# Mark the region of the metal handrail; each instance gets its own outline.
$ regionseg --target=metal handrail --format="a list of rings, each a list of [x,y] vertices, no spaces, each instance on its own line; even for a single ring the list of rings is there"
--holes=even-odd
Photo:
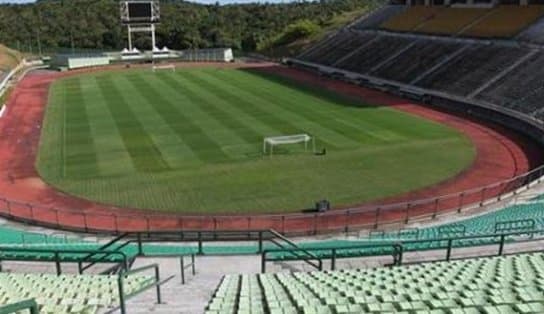
[[[123,271],[122,270],[118,276],[118,288],[119,294],[120,310],[122,314],[126,314],[126,306],[125,302],[130,298],[142,292],[155,285],[156,289],[156,293],[157,305],[162,303],[161,297],[160,282],[160,277],[159,268],[158,264],[151,264],[142,267],[130,270]],[[147,285],[129,295],[125,295],[124,286],[124,279],[130,275],[143,272],[150,269],[154,269],[155,282],[151,285]]]
[[[338,258],[337,252],[341,250],[351,250],[386,247],[392,248],[394,261],[393,265],[402,265],[402,259],[403,253],[410,249],[409,245],[425,243],[438,243],[439,246],[434,246],[429,249],[447,249],[445,260],[449,261],[451,258],[451,252],[455,245],[455,241],[483,239],[491,239],[491,242],[484,244],[466,244],[459,247],[474,247],[492,244],[499,244],[497,256],[503,255],[504,247],[508,238],[516,236],[530,236],[530,240],[518,240],[510,239],[516,242],[523,242],[534,241],[533,235],[538,234],[544,234],[544,229],[538,229],[536,230],[530,230],[500,233],[495,233],[439,238],[412,240],[387,240],[377,243],[367,243],[358,245],[330,247],[329,248],[317,247],[314,248],[310,247],[304,249],[315,252],[324,251],[331,252],[330,256],[332,263],[330,267],[334,269],[335,265],[334,261]],[[266,255],[270,253],[290,253],[295,252],[300,249],[280,248],[264,250],[261,255],[261,272],[267,271],[265,265],[267,261],[289,260],[290,259],[275,258],[269,259]],[[378,256],[381,254],[350,254],[349,257]],[[442,243],[447,243],[444,245],[440,245]]]
[[[62,262],[61,257],[67,254],[102,254],[104,255],[98,259],[103,262],[108,256],[117,255],[121,257],[124,269],[128,269],[128,258],[126,254],[120,251],[96,250],[90,250],[86,249],[82,250],[50,249],[28,248],[20,247],[4,247],[0,246],[0,252],[10,252],[33,253],[37,253],[52,254],[53,259],[38,255],[32,260],[37,261],[55,261],[57,275],[62,274],[60,263]],[[79,264],[88,261],[88,256],[72,259]],[[21,260],[17,258],[18,259],[1,256],[0,260]],[[79,269],[81,274],[82,271],[81,266]]]
[[[375,244],[369,243],[365,244],[346,246],[328,247],[324,247],[308,248],[314,252],[330,252],[329,256],[331,260],[331,269],[334,270],[336,265],[335,262],[338,257],[338,251],[347,250],[353,250],[384,247],[385,248],[392,248],[392,255],[394,260],[393,264],[396,265],[402,262],[402,245],[394,243],[377,243]],[[261,254],[261,272],[264,273],[266,272],[266,262],[269,261],[288,260],[287,259],[277,258],[267,258],[268,253],[280,253],[280,252],[293,254],[298,251],[304,251],[309,249],[297,248],[286,249],[278,248],[276,249],[270,249],[264,250]],[[323,258],[319,258],[320,262]],[[318,269],[322,271],[322,267]]]
[[[115,244],[122,239],[126,237],[126,233],[118,236],[110,240],[110,241],[98,248],[99,251],[103,251]],[[87,265],[83,267],[80,266],[80,272],[82,272],[87,269],[93,266],[102,259],[97,260],[99,261],[93,261]],[[102,253],[90,253],[83,258],[87,260],[96,255],[100,254]],[[123,245],[116,247],[114,251],[118,251],[123,247],[129,244],[128,242]],[[129,268],[126,262],[125,264],[125,268]],[[105,256],[102,257],[105,258]]]
[[[322,269],[322,262],[321,258],[320,258],[311,252],[305,249],[298,246],[297,244],[290,240],[285,237],[276,231],[272,229],[268,230],[270,232],[293,248],[294,248],[310,257],[310,258],[306,257],[302,259],[304,262],[311,266],[320,270]],[[275,241],[271,242],[275,244],[281,248],[283,248],[283,246]],[[312,259],[317,260],[317,264],[313,262],[312,263]]]

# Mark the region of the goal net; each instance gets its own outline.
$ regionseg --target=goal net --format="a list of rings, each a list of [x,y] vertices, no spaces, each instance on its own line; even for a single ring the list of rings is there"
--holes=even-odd
[[[308,144],[311,143],[312,147],[312,152],[315,152],[315,139],[307,134],[299,134],[295,135],[278,136],[270,137],[265,137],[263,140],[263,154],[268,154],[273,155],[274,149],[275,146],[284,145],[299,144],[303,143],[306,151],[308,150]]]
[[[152,68],[152,72],[162,71],[167,70],[165,71],[170,71],[175,72],[176,70],[176,66],[173,64],[165,64],[161,65],[153,65]]]

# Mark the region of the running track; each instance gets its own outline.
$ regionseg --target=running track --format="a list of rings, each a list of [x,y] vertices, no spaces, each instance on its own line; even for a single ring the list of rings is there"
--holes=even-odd
[[[189,229],[203,229],[238,230],[271,228],[288,233],[312,233],[317,231],[342,229],[403,221],[408,217],[423,215],[455,209],[460,205],[478,201],[482,196],[489,198],[516,186],[506,185],[485,191],[485,195],[468,195],[463,199],[446,199],[432,203],[376,211],[374,206],[421,199],[454,193],[487,185],[517,176],[537,166],[543,155],[538,145],[518,134],[496,125],[475,121],[469,118],[435,110],[391,95],[320,77],[312,73],[268,64],[258,64],[251,70],[270,72],[287,78],[359,98],[367,103],[385,105],[453,127],[466,134],[473,142],[477,150],[477,156],[473,164],[459,175],[434,186],[391,198],[358,205],[359,210],[335,210],[325,214],[308,214],[241,216],[190,216],[155,214],[143,210],[112,207],[64,194],[43,182],[34,168],[42,120],[47,100],[49,84],[59,77],[83,72],[57,73],[34,72],[28,75],[18,84],[7,103],[8,107],[0,121],[0,215],[33,223],[67,229],[94,231],[125,231]],[[238,65],[210,65],[234,67]],[[197,63],[188,66],[202,66]]]

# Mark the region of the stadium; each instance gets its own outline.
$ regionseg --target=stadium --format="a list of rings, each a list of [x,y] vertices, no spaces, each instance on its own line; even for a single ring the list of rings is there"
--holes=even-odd
[[[141,0],[68,2],[44,0],[30,4],[0,4],[0,247],[0,314],[19,313],[315,313],[544,313],[544,94],[544,4],[538,1],[380,1],[336,0],[306,3],[205,5],[174,1]]]

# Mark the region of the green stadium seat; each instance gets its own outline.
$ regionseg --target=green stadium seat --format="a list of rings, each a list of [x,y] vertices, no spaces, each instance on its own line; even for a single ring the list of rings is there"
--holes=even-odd
[[[218,311],[217,303],[224,305],[219,309],[228,313],[238,310],[246,300],[265,300],[261,302],[251,303],[251,314],[269,310],[276,313],[453,313],[544,313],[544,253],[527,254],[469,259],[446,262],[436,262],[394,267],[354,270],[248,275],[238,276],[234,275],[224,276],[206,311]],[[225,303],[225,291],[229,292],[229,302]]]

